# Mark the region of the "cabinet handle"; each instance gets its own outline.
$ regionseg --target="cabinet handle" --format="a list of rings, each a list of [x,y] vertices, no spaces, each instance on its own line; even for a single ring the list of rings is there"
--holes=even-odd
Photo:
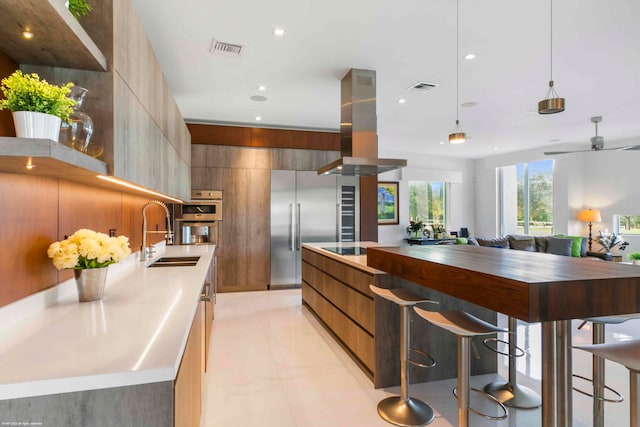
[[[200,301],[209,302],[212,300],[212,292],[213,288],[210,283],[209,284],[208,282],[204,284],[200,299]]]
[[[297,208],[296,229],[297,249],[299,252],[301,249],[301,225],[300,221],[301,215],[301,205],[297,203]]]
[[[294,251],[295,249],[295,220],[294,205],[292,202],[290,205],[289,203],[290,215],[289,240],[290,242],[290,251]]]
[[[340,236],[341,220],[340,213],[340,203],[337,203],[336,206],[336,242],[340,242],[341,241]]]

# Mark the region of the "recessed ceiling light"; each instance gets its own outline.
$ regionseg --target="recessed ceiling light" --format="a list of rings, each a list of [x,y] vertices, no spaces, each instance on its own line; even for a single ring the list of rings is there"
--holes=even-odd
[[[469,53],[467,54],[462,58],[466,60],[471,60],[475,58],[476,56],[476,55],[472,53]]]
[[[284,29],[280,27],[276,27],[275,29],[274,27],[273,33],[276,37],[280,37],[284,36]]]
[[[258,102],[262,102],[267,101],[268,98],[264,96],[260,95],[254,95],[249,98],[252,100]]]
[[[34,36],[34,34],[28,30],[24,30],[22,34],[23,38],[28,39],[32,39]]]
[[[266,86],[264,85],[260,85],[256,88],[260,91],[266,91]]]
[[[462,104],[461,103],[461,107],[466,108],[470,108],[475,107],[479,104],[476,102],[470,101],[472,102],[466,102]]]
[[[397,102],[400,104],[402,104],[406,103],[406,99],[402,98],[400,100],[399,98]]]
[[[260,121],[263,119],[259,116],[256,116],[255,119],[256,121]]]
[[[499,147],[495,146],[497,147],[493,147],[494,152],[495,151],[498,151],[499,149]]]
[[[440,141],[440,145],[444,145],[446,143],[444,141]]]

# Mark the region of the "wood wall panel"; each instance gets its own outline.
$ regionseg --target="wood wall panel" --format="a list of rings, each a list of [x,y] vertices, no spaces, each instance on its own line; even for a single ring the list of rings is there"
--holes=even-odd
[[[199,124],[189,124],[187,126],[191,134],[192,144],[218,145],[273,148],[340,151],[340,133],[314,131],[240,127],[230,126]]]
[[[6,244],[0,246],[0,270],[2,277],[0,284],[0,307],[50,287],[73,276],[71,271],[57,271],[46,253],[50,244],[63,238],[81,228],[87,228],[106,233],[112,228],[116,228],[116,234],[129,237],[132,252],[139,251],[142,239],[142,207],[150,198],[113,190],[88,186],[73,182],[45,177],[0,173],[0,196],[3,201],[3,208],[0,212],[0,222],[5,225],[0,229],[0,240]],[[150,207],[147,211],[148,229],[165,229],[166,217],[161,207]],[[163,235],[149,234],[149,243],[156,243],[163,240]]]
[[[0,136],[7,136],[11,137],[16,135],[11,112],[8,110],[2,110],[0,113]],[[17,63],[2,52],[0,50],[0,80],[8,76],[18,69],[18,63]],[[5,98],[0,92],[0,99]]]
[[[378,242],[378,237],[377,201],[377,176],[360,177],[360,240]]]
[[[245,127],[224,126],[197,124],[188,123],[187,126],[191,134],[191,140],[192,144],[223,145],[238,146],[251,146],[251,128]]]
[[[225,253],[219,257],[218,284],[218,291],[266,290],[270,279],[270,224],[269,220],[270,202],[270,192],[264,190],[270,188],[270,171],[266,169],[220,169],[220,182],[211,188],[223,189],[223,219],[219,224],[219,241]]]
[[[0,173],[0,197],[4,206],[0,210],[0,242],[0,270],[2,277],[0,281],[0,307],[7,304],[57,284],[57,271],[53,266],[46,254],[49,245],[57,239],[58,227],[58,181],[52,178]]]

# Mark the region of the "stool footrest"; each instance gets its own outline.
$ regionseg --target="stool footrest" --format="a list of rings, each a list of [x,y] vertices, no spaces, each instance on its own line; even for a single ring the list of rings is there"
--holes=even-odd
[[[504,344],[508,346],[510,342],[496,338],[487,338],[483,340],[483,345],[491,351],[505,356],[514,358],[521,357],[525,355],[525,351],[521,348],[517,346],[515,346],[513,355],[510,351],[504,352],[499,350],[496,344],[495,348],[488,344],[490,342],[500,343]]]
[[[613,403],[620,403],[624,401],[624,397],[617,391],[606,385],[604,385],[604,389],[608,390],[614,394],[619,397],[616,399],[610,399],[603,397],[596,397],[592,394],[584,391],[576,387],[572,387],[576,392],[601,401]],[[571,376],[593,383],[593,379],[582,376],[580,375],[574,374]]]
[[[408,362],[415,366],[423,368],[431,368],[435,366],[436,366],[436,362],[434,358],[430,355],[423,351],[416,348],[410,348],[410,352],[415,352],[429,360],[430,362],[426,364],[418,362],[414,360],[409,357],[406,362]]]
[[[487,419],[494,420],[502,420],[506,419],[508,415],[508,411],[504,404],[497,399],[493,396],[481,390],[474,388],[470,388],[470,391],[475,391],[473,392],[479,393],[495,403],[503,411],[503,415],[497,416],[486,414],[476,409],[469,405],[468,409],[477,414]],[[457,392],[457,386],[453,390],[453,395],[458,399]]]

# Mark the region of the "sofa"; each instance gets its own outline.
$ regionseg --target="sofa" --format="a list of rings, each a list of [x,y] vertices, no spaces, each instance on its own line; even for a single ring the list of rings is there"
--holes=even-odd
[[[612,257],[610,253],[592,252],[587,250],[587,238],[580,236],[568,236],[564,235],[544,236],[514,235],[510,234],[503,237],[493,238],[479,238],[481,237],[462,239],[458,239],[460,244],[464,244],[466,239],[466,244],[474,245],[526,251],[550,253],[558,255],[570,256],[584,258],[588,257],[611,261]]]

